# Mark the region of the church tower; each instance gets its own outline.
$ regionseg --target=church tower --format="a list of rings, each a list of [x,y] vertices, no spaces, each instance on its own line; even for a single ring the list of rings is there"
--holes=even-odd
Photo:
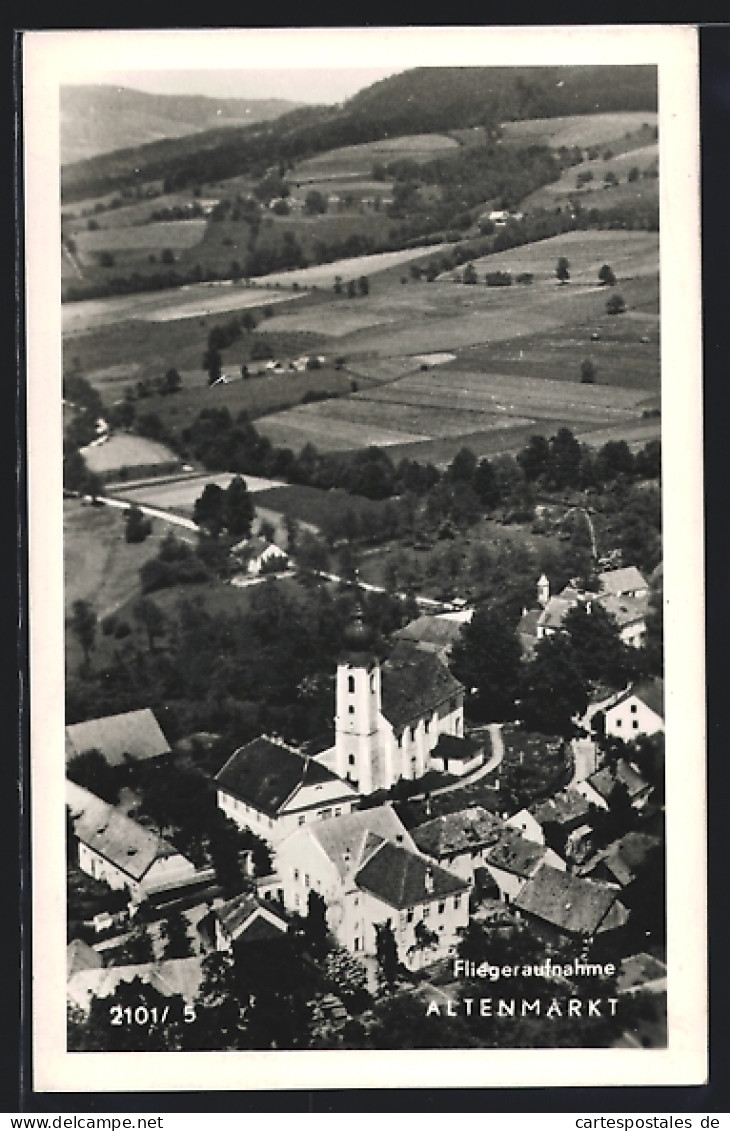
[[[345,635],[345,649],[338,662],[336,680],[335,745],[335,771],[338,776],[353,783],[362,794],[369,794],[383,785],[382,753],[379,746],[378,723],[381,707],[381,674],[380,663],[373,649],[373,635],[363,622],[362,609],[358,606]]]
[[[550,583],[544,572],[538,580],[537,587],[537,599],[539,604],[544,608],[546,607],[550,599]]]

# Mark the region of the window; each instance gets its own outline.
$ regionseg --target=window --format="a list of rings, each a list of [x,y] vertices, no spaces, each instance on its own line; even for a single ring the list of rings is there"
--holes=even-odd
[[[428,734],[430,730],[430,721],[431,720],[428,719],[424,720],[424,729],[426,734]]]
[[[375,675],[371,673],[370,680],[370,689],[371,693],[375,693]]]
[[[299,878],[299,871],[296,867],[293,871],[293,876],[294,882],[298,882]]]
[[[403,739],[403,735],[401,734],[397,736],[397,744],[399,749],[402,749]]]
[[[318,813],[318,817],[323,820],[331,818],[332,814],[332,808],[325,808]]]
[[[631,704],[630,709],[632,714],[633,714],[637,713],[638,709],[637,705],[635,704]]]
[[[350,765],[354,765],[355,763],[355,756],[351,753],[348,757],[348,764]]]
[[[638,730],[639,726],[639,724],[638,720],[632,720],[632,727],[634,730]]]
[[[353,906],[358,908],[359,904],[359,897],[357,896],[356,895],[353,901]]]
[[[440,902],[438,905],[438,914],[443,914],[445,910],[445,902]]]
[[[341,807],[336,807],[334,811],[334,816],[338,818],[341,814]]]
[[[622,723],[622,719],[618,718],[616,720],[616,725],[617,727],[621,727]]]
[[[355,679],[353,675],[349,675],[348,678],[348,692],[353,695],[355,691]]]
[[[414,916],[414,909],[410,908],[407,912],[406,917],[406,921],[409,923],[413,922]]]
[[[458,909],[460,906],[461,897],[457,895],[457,896],[454,897],[453,904],[454,909]]]
[[[350,704],[348,707],[348,712],[350,715],[354,715],[355,711],[354,705]]]
[[[416,726],[411,726],[410,729],[410,738],[412,742],[414,742],[416,737]]]
[[[309,888],[310,886],[310,878],[308,874],[304,874],[304,882],[305,888]]]
[[[431,911],[430,905],[425,905],[423,909],[423,917],[424,919],[429,917],[430,915],[430,909]]]
[[[300,815],[298,818],[298,826],[300,827],[305,824],[305,815]]]
[[[361,950],[362,946],[362,942],[361,938],[357,937],[354,940],[354,950],[357,952]]]

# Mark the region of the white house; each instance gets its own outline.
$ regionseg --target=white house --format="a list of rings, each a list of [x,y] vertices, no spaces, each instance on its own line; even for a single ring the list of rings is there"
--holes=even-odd
[[[78,864],[84,872],[116,889],[126,888],[135,902],[140,902],[154,891],[171,883],[193,879],[196,873],[195,865],[160,836],[140,825],[121,811],[75,783],[66,781],[66,801],[78,846]]]
[[[629,741],[643,735],[652,735],[664,730],[664,693],[663,680],[656,679],[639,683],[630,688],[603,712],[605,734]]]
[[[388,922],[393,930],[401,960],[412,967],[450,952],[458,940],[458,930],[468,922],[468,882],[417,851],[413,840],[389,804],[301,828],[278,846],[276,853],[277,868],[286,908],[300,914],[306,913],[309,892],[317,891],[326,902],[328,922],[339,943],[360,956],[376,954],[376,925]],[[425,930],[432,934],[432,945],[426,949],[418,947],[419,934]]]
[[[348,631],[346,652],[337,665],[336,686],[335,745],[316,756],[340,777],[352,782],[362,795],[389,788],[401,778],[411,780],[421,777],[432,768],[442,768],[442,754],[434,762],[433,754],[442,734],[462,739],[464,735],[463,707],[464,689],[437,655],[401,642],[395,645],[388,659],[383,661],[373,652],[371,635],[358,615]]]
[[[298,827],[314,821],[322,821],[350,812],[359,800],[359,794],[351,783],[342,780],[316,760],[303,755],[283,742],[262,736],[235,751],[215,777],[219,808],[241,828],[247,828],[272,843],[278,843]]]
[[[245,563],[247,572],[256,577],[268,569],[284,569],[288,564],[288,555],[281,547],[260,537],[255,537],[241,541],[231,549],[231,554]]]

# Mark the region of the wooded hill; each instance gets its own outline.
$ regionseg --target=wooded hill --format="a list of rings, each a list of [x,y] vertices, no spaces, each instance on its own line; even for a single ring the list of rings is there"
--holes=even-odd
[[[273,165],[288,167],[293,162],[338,147],[413,133],[455,130],[481,125],[494,132],[504,120],[630,110],[656,111],[657,101],[656,68],[639,66],[613,67],[419,68],[386,78],[363,90],[340,107],[303,107],[267,123],[213,130],[118,151],[65,166],[62,171],[62,195],[65,202],[114,191],[153,180],[165,180],[168,189],[215,181],[243,173],[258,178]]]

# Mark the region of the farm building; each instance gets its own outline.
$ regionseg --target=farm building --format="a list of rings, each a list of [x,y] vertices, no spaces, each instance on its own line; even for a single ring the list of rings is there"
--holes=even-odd
[[[322,821],[351,812],[360,796],[353,785],[342,780],[320,763],[277,740],[259,737],[233,753],[215,778],[219,808],[241,828],[248,828],[270,842],[277,843],[297,828],[309,823]]]
[[[663,680],[657,678],[634,685],[602,712],[604,732],[608,735],[630,741],[641,735],[652,735],[664,730],[664,689]]]
[[[393,786],[400,778],[414,780],[434,768],[443,768],[444,748],[434,761],[434,752],[441,737],[447,735],[454,739],[446,758],[462,765],[478,755],[471,746],[463,746],[461,755],[457,754],[456,745],[464,742],[463,711],[464,688],[451,674],[439,657],[402,641],[396,644],[387,660],[382,661],[372,648],[373,638],[358,612],[347,630],[346,651],[337,665],[336,687],[335,744],[317,757],[338,775],[356,785],[361,794]]]
[[[598,935],[625,925],[630,914],[619,898],[620,892],[617,888],[580,878],[570,873],[545,865],[530,878],[515,899],[514,905],[520,916],[528,922],[539,936],[549,940],[570,941],[589,940]]]
[[[105,483],[149,476],[166,474],[179,470],[181,465],[181,460],[171,449],[159,442],[134,435],[118,433],[110,436],[101,442],[97,441],[80,450],[88,469],[99,477]]]
[[[123,765],[127,760],[144,761],[168,755],[171,749],[151,709],[144,709],[104,717],[70,725],[65,728],[66,764],[75,756],[94,750],[100,752],[111,766]]]
[[[426,953],[429,962],[448,953],[456,943],[458,930],[468,922],[468,882],[417,851],[414,842],[389,804],[319,823],[298,830],[278,847],[277,866],[287,908],[303,914],[311,890],[317,891],[326,901],[329,926],[340,943],[358,956],[376,954],[376,924],[391,923],[401,960],[412,967],[419,965]],[[416,943],[423,930],[433,931],[433,949],[421,953]]]
[[[66,802],[78,848],[78,864],[82,871],[116,889],[127,888],[133,901],[140,902],[157,889],[175,882],[183,883],[193,878],[196,871],[194,864],[160,836],[143,827],[114,806],[109,804],[82,787],[66,780]]]

